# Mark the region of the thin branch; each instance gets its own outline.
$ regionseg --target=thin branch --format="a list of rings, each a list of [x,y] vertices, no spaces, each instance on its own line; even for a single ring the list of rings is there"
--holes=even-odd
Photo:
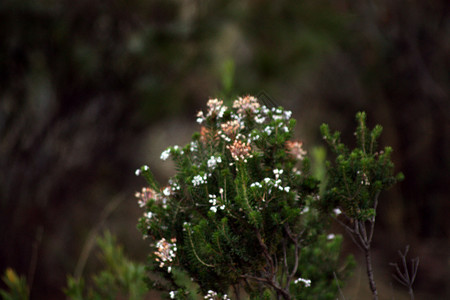
[[[359,239],[361,243],[362,248],[363,246],[364,251],[367,251],[368,247],[366,241],[362,235],[362,234],[359,227],[360,226],[359,222],[361,221],[357,220],[355,222],[355,227],[356,235]]]
[[[283,274],[286,274],[286,280],[289,281],[289,279],[288,275],[289,271],[287,259],[287,252],[286,245],[286,241],[284,238],[283,243]]]
[[[299,260],[299,244],[297,243],[295,243],[295,245],[294,252],[295,250],[294,256],[295,254],[294,261],[294,266],[291,273],[288,278],[287,286],[289,286],[289,285],[296,273],[298,268]]]
[[[281,295],[284,299],[291,299],[291,298],[288,292],[280,287],[277,283],[270,279],[265,277],[259,277],[251,275],[245,274],[244,275],[240,275],[240,277],[246,279],[250,279],[258,282],[265,283],[273,287],[276,292],[278,297]]]
[[[339,281],[335,272],[333,272],[334,278],[338,287],[338,290],[340,294],[343,299],[343,300],[347,300],[346,299],[342,291],[340,286]]]
[[[187,230],[191,246],[194,254],[198,261],[202,264],[208,267],[215,267],[214,265],[208,264],[201,259],[200,258],[197,254],[193,243],[190,231],[190,228],[187,229]]]
[[[366,221],[360,220],[358,220],[357,223],[359,228],[359,232],[362,237],[362,239],[364,242],[366,249],[369,245],[369,243],[367,233],[365,222]]]
[[[273,260],[271,256],[268,251],[268,249],[264,242],[263,243],[261,235],[259,231],[260,230],[256,230],[256,236],[258,240],[260,245],[263,249],[263,253],[265,258],[266,258],[267,263],[269,264],[270,270],[271,275],[274,276],[275,273],[276,275],[276,269],[275,271]]]
[[[374,208],[374,214],[371,220],[371,225],[369,237],[369,243],[371,243],[373,237],[375,224],[376,215],[376,211],[378,204],[378,199],[380,192],[378,191],[375,196],[374,199],[374,205],[373,210]]]
[[[364,252],[364,248],[360,245],[355,238],[355,236],[357,236],[356,232],[346,225],[345,224],[345,228],[347,232],[350,236],[352,240],[358,247],[362,252]]]

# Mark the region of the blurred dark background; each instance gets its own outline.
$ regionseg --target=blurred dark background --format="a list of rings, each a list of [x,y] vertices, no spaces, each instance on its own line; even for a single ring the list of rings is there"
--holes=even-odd
[[[112,230],[132,258],[144,262],[148,248],[135,227],[140,213],[133,195],[145,182],[134,176],[134,170],[145,162],[163,182],[174,173],[172,164],[159,161],[159,154],[169,145],[186,143],[196,129],[195,112],[204,107],[207,98],[220,96],[230,99],[238,95],[266,93],[277,103],[291,110],[298,121],[296,135],[304,141],[307,149],[323,145],[318,128],[323,121],[343,132],[344,142],[353,142],[354,116],[357,111],[367,110],[369,125],[380,123],[384,128],[381,144],[393,146],[397,171],[403,171],[407,179],[382,195],[374,245],[374,257],[381,294],[390,297],[407,291],[392,280],[390,262],[398,261],[396,251],[411,244],[411,257],[420,256],[419,272],[415,288],[418,299],[450,299],[449,191],[450,179],[450,33],[449,2],[445,0],[383,0],[379,1],[319,0],[274,1],[266,0],[115,0],[79,1],[58,0],[1,0],[0,8],[0,272],[11,266],[30,280],[32,299],[62,299],[67,274],[73,274],[88,234],[99,228]],[[346,291],[351,299],[366,299],[368,292],[363,269],[357,269]],[[84,274],[95,270],[96,262],[89,258]],[[359,256],[357,249],[348,243],[346,250]]]

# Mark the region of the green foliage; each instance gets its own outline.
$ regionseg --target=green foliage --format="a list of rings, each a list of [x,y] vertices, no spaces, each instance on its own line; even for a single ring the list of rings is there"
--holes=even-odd
[[[123,297],[136,300],[143,299],[147,291],[146,285],[143,280],[145,276],[145,266],[131,261],[124,255],[123,250],[117,243],[111,234],[107,232],[102,238],[99,238],[97,242],[101,250],[100,259],[104,265],[104,269],[92,277],[92,287],[86,288],[84,279],[75,279],[69,275],[65,292],[68,298],[73,300],[92,299],[116,299],[119,297]]]
[[[205,297],[227,299],[231,291],[236,295],[244,291],[253,299],[267,299],[275,296],[287,299],[309,297],[309,284],[326,299],[335,296],[338,292],[334,274],[342,278],[346,276],[347,265],[339,269],[340,240],[323,240],[328,223],[318,208],[319,194],[319,181],[312,174],[309,161],[300,141],[291,141],[295,120],[291,119],[291,112],[280,107],[270,109],[259,104],[256,98],[249,96],[235,100],[231,107],[225,106],[221,100],[208,100],[208,111],[197,114],[197,122],[201,124],[200,132],[194,134],[191,142],[184,147],[171,146],[161,154],[161,159],[173,158],[177,172],[169,181],[169,185],[160,188],[151,175],[148,166],[141,167],[135,174],[142,174],[148,181],[150,187],[144,189],[138,195],[140,206],[146,208],[138,226],[145,238],[149,239],[153,248],[149,257],[148,269],[159,276],[148,280],[150,288],[156,288],[168,292],[171,298],[195,297],[192,291],[195,285]],[[312,283],[304,276],[312,276]]]
[[[335,164],[328,162],[328,179],[323,199],[320,204],[323,211],[328,212],[332,209],[336,216],[336,221],[340,223],[350,235],[353,241],[364,253],[369,285],[374,300],[378,300],[378,293],[374,277],[371,259],[371,245],[374,233],[377,209],[380,192],[390,187],[398,181],[404,179],[402,174],[394,175],[394,165],[390,158],[393,148],[387,147],[382,150],[378,150],[377,141],[382,131],[382,127],[377,125],[370,131],[366,125],[366,116],[364,112],[359,112],[356,116],[357,123],[356,138],[356,147],[351,151],[347,146],[340,142],[340,132],[331,134],[327,125],[321,125],[322,135],[336,155]]]
[[[334,164],[327,162],[328,170],[328,179],[326,191],[324,197],[323,206],[326,210],[330,210],[334,208],[339,208],[348,218],[365,221],[375,216],[377,203],[380,192],[389,188],[398,181],[403,179],[403,175],[400,173],[394,177],[394,165],[391,159],[392,148],[389,147],[379,150],[377,141],[382,131],[382,127],[378,124],[370,131],[366,125],[366,115],[363,111],[356,114],[356,120],[358,124],[355,134],[357,143],[355,148],[351,150],[340,141],[340,133],[336,131],[332,134],[329,130],[328,125],[324,124],[321,127],[321,132],[325,141],[326,141],[336,156]]]
[[[343,239],[341,235],[328,234],[327,236],[323,235],[313,244],[302,249],[302,255],[298,266],[304,271],[305,277],[310,279],[313,283],[309,289],[300,289],[296,299],[336,299],[336,294],[339,288],[343,286],[345,280],[349,278],[351,272],[341,272],[339,279],[336,270],[341,269],[339,255]],[[350,271],[356,265],[353,256],[348,256],[343,267]]]
[[[3,282],[8,286],[8,290],[0,289],[0,294],[3,300],[25,300],[29,299],[29,289],[26,280],[23,276],[18,276],[16,272],[12,268],[7,268],[4,275],[2,278]]]

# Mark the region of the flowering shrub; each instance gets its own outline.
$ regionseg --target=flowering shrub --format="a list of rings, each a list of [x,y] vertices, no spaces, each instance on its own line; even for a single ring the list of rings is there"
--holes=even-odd
[[[151,287],[166,291],[169,298],[184,299],[194,297],[195,288],[199,288],[205,299],[220,299],[239,298],[243,292],[253,299],[280,298],[286,299],[316,297],[323,299],[334,299],[341,281],[347,274],[347,268],[339,266],[341,236],[327,235],[325,215],[318,209],[320,199],[317,179],[311,176],[309,160],[301,142],[291,140],[295,123],[290,111],[280,108],[269,108],[260,104],[256,98],[247,96],[238,99],[229,107],[219,99],[208,100],[206,113],[201,111],[196,116],[201,130],[194,134],[190,143],[183,147],[175,146],[167,148],[161,155],[162,161],[170,158],[175,162],[177,171],[166,186],[161,186],[156,182],[147,166],[140,167],[135,174],[145,176],[149,185],[136,195],[140,206],[145,208],[144,216],[139,220],[139,228],[152,247],[149,262],[149,269],[158,276],[148,280]]]

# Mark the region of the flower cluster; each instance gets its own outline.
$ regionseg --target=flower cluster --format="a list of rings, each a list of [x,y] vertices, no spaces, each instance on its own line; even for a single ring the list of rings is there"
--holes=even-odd
[[[249,143],[243,142],[239,140],[235,140],[233,144],[231,145],[227,145],[227,149],[229,149],[232,156],[234,160],[239,161],[247,162],[247,158],[251,158],[252,156],[251,151],[252,149]]]
[[[175,191],[179,191],[181,188],[179,184],[174,180],[173,179],[169,179],[169,183],[172,195]]]
[[[227,107],[223,105],[223,101],[222,100],[214,99],[210,99],[207,103],[208,109],[206,117],[204,115],[202,111],[199,111],[197,115],[197,123],[201,124],[205,121],[207,117],[209,117],[216,118],[214,117],[222,118],[224,113],[228,109]]]
[[[211,130],[207,128],[204,126],[203,125],[200,129],[200,140],[203,144],[207,144],[210,139],[214,140],[218,139],[218,134],[217,132],[213,134],[212,134]]]
[[[156,199],[158,194],[152,189],[148,187],[143,187],[141,191],[142,192],[137,192],[135,193],[135,197],[138,198],[138,204],[140,208],[145,207],[145,206],[149,201],[151,199]]]
[[[216,213],[218,208],[222,210],[226,209],[225,208],[225,204],[223,204],[223,198],[221,202],[219,199],[221,205],[219,207],[217,197],[218,196],[210,194],[209,197],[209,203],[213,205],[210,208],[211,211],[215,213]],[[221,187],[221,195],[223,195],[223,190]]]
[[[158,257],[154,259],[161,264],[159,264],[160,269],[161,268],[166,264],[172,263],[174,258],[176,257],[177,246],[176,245],[176,238],[172,238],[169,242],[171,243],[167,242],[165,238],[163,238],[157,242],[156,246],[158,250],[153,253]],[[172,267],[168,266],[168,272],[170,272]]]
[[[170,294],[169,292],[170,299],[175,299],[175,297],[178,292],[179,291],[170,291]]]
[[[310,287],[311,285],[311,281],[312,280],[308,279],[299,278],[295,280],[294,283],[295,284],[299,284],[300,282],[304,284],[306,288],[307,287]]]
[[[168,148],[162,152],[160,156],[160,159],[164,161],[168,159],[170,155],[171,151],[171,150],[172,149]]]
[[[269,193],[273,192],[272,191],[272,187],[281,191],[283,191],[287,193],[291,190],[290,186],[282,186],[282,180],[280,179],[280,175],[284,173],[283,169],[274,169],[273,172],[275,176],[275,179],[274,179],[267,177],[263,179],[262,184],[259,182],[255,182],[250,185],[251,188],[262,188],[265,186],[269,188]]]
[[[180,154],[184,154],[184,151],[180,149],[181,148],[177,145],[168,148],[161,153],[160,158],[160,159],[164,161],[168,159],[169,158],[171,154],[175,154],[179,153]]]
[[[307,153],[302,147],[303,143],[304,142],[298,141],[287,141],[286,143],[286,147],[290,155],[291,155],[298,160],[302,161]]]
[[[242,115],[246,113],[253,114],[257,113],[256,112],[260,107],[260,105],[258,101],[255,97],[249,95],[244,97],[240,97],[234,102],[233,107],[237,109],[237,113]]]
[[[357,171],[357,175],[360,175],[362,173],[361,178],[363,179],[360,182],[361,185],[364,185],[369,186],[370,184],[370,182],[367,175],[366,174],[361,172],[359,171]]]
[[[219,164],[223,161],[222,160],[220,156],[211,156],[209,160],[207,162],[208,168],[211,168],[209,169],[214,170],[217,166]]]
[[[198,175],[194,176],[193,180],[192,178],[192,183],[194,187],[197,186],[198,186],[202,184],[206,184],[207,182],[207,174],[202,175],[204,176]]]
[[[137,176],[141,175],[143,169],[145,171],[149,170],[149,167],[146,165],[145,165],[143,166],[139,169],[136,169],[135,174]]]
[[[235,138],[238,132],[241,128],[241,124],[236,120],[230,120],[232,121],[228,121],[225,123],[221,124],[221,131],[219,131],[221,138],[228,142]]]
[[[230,298],[225,293],[221,298],[218,294],[218,293],[212,290],[209,290],[207,294],[207,295],[204,296],[204,299],[208,299],[215,300],[221,299],[226,300],[230,300]]]
[[[289,134],[289,122],[292,112],[283,110],[282,108],[274,108],[270,109],[263,105],[261,106],[257,98],[250,96],[240,97],[234,101],[231,109],[224,105],[222,100],[216,99],[210,99],[207,104],[208,108],[206,112],[200,111],[197,115],[197,122],[203,125],[200,130],[200,140],[204,145],[218,142],[219,137],[223,140],[232,157],[236,161],[241,161],[246,162],[250,158],[259,150],[254,143],[260,141],[261,137],[274,137],[279,133]],[[297,159],[302,159],[306,153],[301,147],[301,143],[296,142],[292,142],[293,149],[289,149]],[[198,148],[191,145],[191,151]],[[252,131],[251,127],[256,127]]]
[[[218,99],[210,99],[207,103],[208,108],[207,117],[213,116],[212,117],[218,116],[216,117],[222,118],[224,113],[227,109],[227,108],[228,107],[223,105],[223,101]]]

